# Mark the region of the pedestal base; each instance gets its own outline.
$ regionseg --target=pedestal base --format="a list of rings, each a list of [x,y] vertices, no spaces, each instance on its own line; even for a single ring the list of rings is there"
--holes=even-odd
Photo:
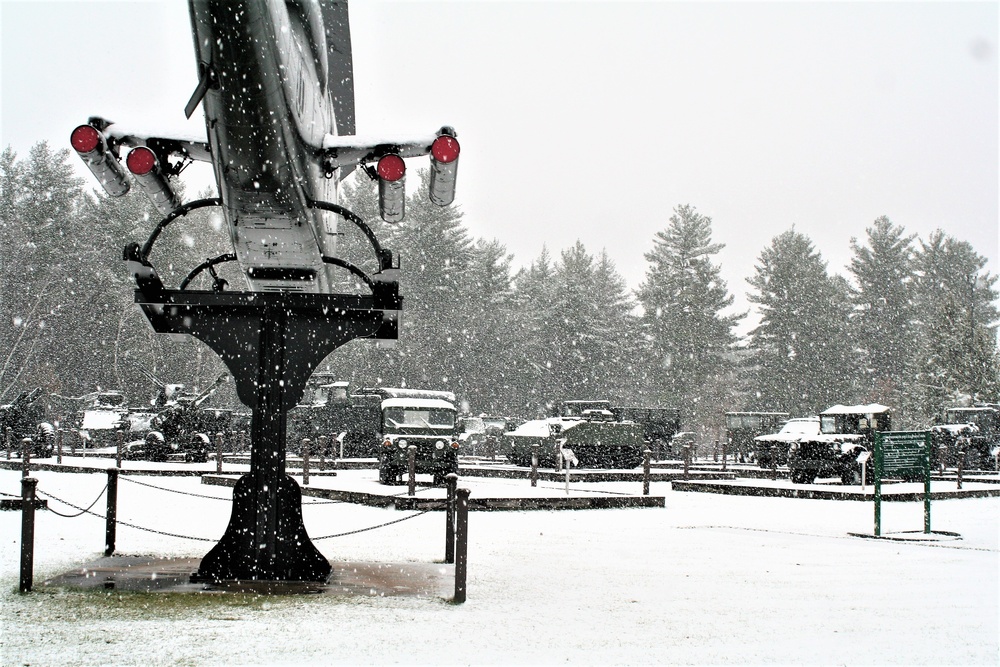
[[[257,488],[251,475],[243,475],[234,487],[232,516],[224,536],[202,560],[197,574],[192,577],[192,581],[270,580],[275,581],[303,581],[326,582],[332,570],[331,566],[309,539],[302,520],[300,488],[296,481],[286,475],[281,476],[274,494],[265,488]],[[276,503],[276,512],[266,514],[277,517],[277,526],[262,524],[261,513],[271,502]],[[274,538],[267,539],[273,531]],[[273,544],[273,551],[266,545]]]

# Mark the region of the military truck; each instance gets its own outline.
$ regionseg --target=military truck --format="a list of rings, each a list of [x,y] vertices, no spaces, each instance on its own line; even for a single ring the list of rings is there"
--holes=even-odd
[[[303,439],[311,439],[312,452],[339,458],[377,458],[381,444],[380,429],[381,396],[376,393],[361,393],[349,394],[349,382],[336,380],[333,375],[326,373],[316,373],[308,380],[301,402],[287,413],[287,447],[290,452],[300,453]],[[327,449],[320,453],[318,449],[319,436],[327,436]]]
[[[862,405],[835,405],[820,414],[820,434],[811,436],[805,436],[789,445],[788,464],[791,480],[796,483],[812,483],[819,477],[839,477],[844,484],[857,484],[861,483],[862,458],[870,457],[874,452],[874,434],[878,431],[892,431],[891,408],[877,404]],[[869,459],[866,467],[866,482],[874,479],[874,459]]]
[[[954,407],[946,409],[942,419],[931,428],[933,443],[932,459],[935,466],[957,467],[959,463],[959,451],[964,452],[963,467],[967,469],[995,469],[1000,441],[1000,404],[981,404],[971,407]]]
[[[503,433],[513,428],[513,420],[499,416],[492,416],[483,414],[478,416],[467,416],[459,418],[458,423],[459,441],[463,451],[466,455],[477,456],[485,456],[494,458],[500,453]]]
[[[409,446],[415,446],[416,474],[432,474],[434,485],[444,485],[446,474],[458,472],[458,455],[460,444],[457,437],[455,398],[453,392],[382,387],[362,390],[358,393],[381,398],[377,435],[382,444],[379,450],[379,481],[383,484],[396,484],[408,472]]]
[[[653,458],[657,460],[668,458],[679,458],[683,455],[680,446],[673,442],[674,436],[681,432],[680,410],[673,408],[659,408],[622,406],[610,408],[617,421],[625,422],[630,421],[640,424],[643,429],[643,438],[646,445],[653,453]]]
[[[788,454],[791,444],[812,436],[818,436],[820,432],[820,421],[818,417],[798,418],[790,419],[783,424],[780,430],[776,433],[761,435],[754,438],[752,449],[755,459],[762,468],[768,468],[786,465],[788,461]]]
[[[726,426],[727,450],[731,452],[734,460],[743,463],[755,460],[765,467],[770,467],[770,460],[767,452],[758,451],[754,447],[754,439],[758,436],[776,432],[788,418],[788,414],[780,412],[727,412],[725,416]],[[761,463],[760,454],[765,456],[765,463]]]
[[[561,448],[572,450],[580,467],[595,468],[633,468],[642,463],[646,443],[644,425],[631,421],[621,421],[615,416],[608,401],[565,401],[560,406],[558,416],[527,421],[515,429],[504,434],[504,447],[508,459],[516,465],[527,467],[531,465],[533,445],[538,445],[538,465],[556,467]]]

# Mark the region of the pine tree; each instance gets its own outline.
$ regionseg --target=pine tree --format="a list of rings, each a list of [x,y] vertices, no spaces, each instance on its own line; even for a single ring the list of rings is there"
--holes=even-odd
[[[644,255],[650,266],[636,294],[644,311],[642,318],[644,332],[651,344],[650,375],[655,383],[653,393],[661,405],[679,406],[693,423],[704,422],[707,415],[722,412],[722,406],[702,405],[702,392],[710,378],[721,375],[732,365],[731,352],[736,339],[732,329],[744,315],[723,315],[723,311],[732,305],[733,299],[720,275],[720,268],[711,260],[725,245],[712,242],[711,219],[698,213],[690,204],[676,207],[666,229],[655,234],[653,250]]]
[[[915,258],[917,275],[915,300],[920,330],[919,343],[918,384],[923,389],[921,407],[924,421],[928,422],[948,406],[970,401],[996,401],[1000,387],[1000,367],[996,342],[997,309],[995,305],[997,276],[982,272],[987,260],[975,252],[971,245],[937,230],[925,241],[921,241]]]
[[[890,406],[899,414],[906,414],[911,406],[910,393],[916,380],[914,350],[914,322],[913,299],[914,279],[912,235],[906,235],[904,229],[882,215],[867,230],[867,242],[864,246],[852,237],[851,244],[854,255],[848,267],[856,282],[853,297],[858,345],[863,351],[865,399]]]
[[[746,281],[757,291],[748,295],[748,300],[759,308],[760,323],[750,334],[748,367],[749,407],[754,410],[787,412],[795,416],[813,415],[836,403],[853,402],[856,393],[853,383],[856,371],[848,321],[851,309],[846,281],[828,275],[826,265],[808,237],[790,229],[774,238],[771,245],[760,253],[754,275]]]

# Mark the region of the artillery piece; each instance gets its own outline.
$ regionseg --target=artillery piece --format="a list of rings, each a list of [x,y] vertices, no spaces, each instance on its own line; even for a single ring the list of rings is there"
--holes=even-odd
[[[203,408],[202,404],[209,399],[229,377],[228,373],[222,373],[208,388],[196,394],[184,393],[184,385],[159,383],[162,388],[155,404],[162,409],[149,420],[149,429],[142,440],[129,444],[126,454],[128,458],[156,461],[164,461],[175,455],[182,455],[186,462],[204,462],[208,460],[208,449],[211,442],[211,434],[229,431],[232,414],[231,410]]]

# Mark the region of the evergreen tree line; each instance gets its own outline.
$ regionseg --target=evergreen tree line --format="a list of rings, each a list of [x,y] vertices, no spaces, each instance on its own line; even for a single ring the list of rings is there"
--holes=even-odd
[[[808,236],[793,228],[776,236],[760,253],[747,291],[760,322],[741,340],[734,331],[748,314],[732,312],[733,297],[716,260],[724,245],[712,239],[712,220],[689,205],[677,206],[644,255],[648,264],[644,281],[632,292],[605,252],[592,253],[579,242],[558,251],[547,249],[523,268],[515,269],[514,258],[499,241],[470,238],[460,207],[436,207],[428,199],[422,171],[410,181],[406,223],[388,226],[378,218],[375,185],[361,174],[345,183],[340,202],[363,218],[399,260],[404,307],[401,338],[392,348],[355,340],[329,355],[320,368],[358,386],[397,386],[452,390],[471,412],[535,417],[565,399],[606,398],[620,405],[680,407],[686,428],[717,438],[726,411],[755,410],[812,415],[836,403],[882,403],[894,408],[900,428],[925,427],[944,406],[963,401],[1000,401],[1000,357],[997,346],[997,277],[983,270],[987,262],[968,243],[938,231],[921,240],[884,216],[874,220],[863,239],[852,239],[848,277],[832,274]],[[69,152],[38,143],[23,160],[9,148],[0,155],[0,400],[9,401],[21,390],[40,386],[54,396],[77,396],[100,389],[121,389],[135,406],[147,402],[160,381],[204,388],[226,369],[212,352],[197,340],[175,341],[154,334],[133,300],[133,286],[120,255],[125,241],[143,241],[161,217],[139,192],[113,200],[74,176]],[[198,210],[173,223],[159,238],[152,259],[167,285],[176,286],[197,263],[231,249],[218,212]],[[367,240],[352,224],[340,222],[340,256],[371,273],[377,265]],[[368,289],[345,271],[342,291],[363,293]],[[236,290],[243,287],[233,265],[219,271]],[[236,403],[231,385],[214,400]],[[199,277],[190,288],[209,289],[207,278]]]

